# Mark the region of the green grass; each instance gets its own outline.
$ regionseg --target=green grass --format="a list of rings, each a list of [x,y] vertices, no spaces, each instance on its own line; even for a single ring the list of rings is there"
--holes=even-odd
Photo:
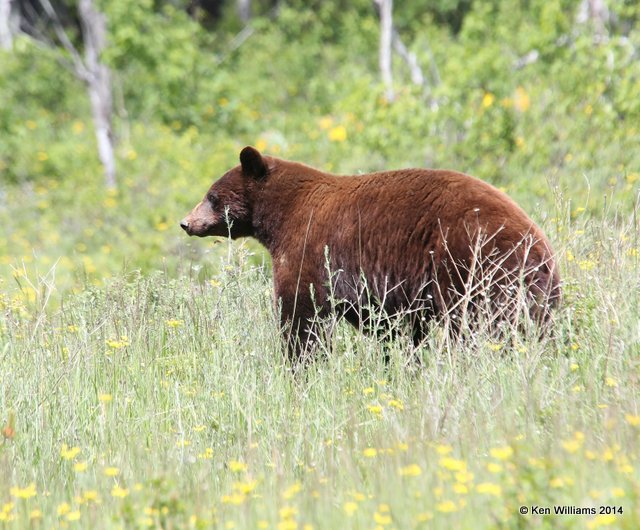
[[[398,340],[386,346],[392,360],[385,366],[381,344],[340,323],[329,344],[320,347],[317,361],[295,376],[284,360],[268,274],[254,265],[244,245],[230,244],[219,273],[127,275],[112,279],[104,287],[89,286],[51,306],[46,282],[34,280],[35,300],[0,299],[0,428],[0,527],[5,528],[397,528],[637,528],[640,523],[640,361],[637,230],[631,218],[599,222],[588,219],[562,223],[554,237],[560,251],[565,288],[564,306],[556,313],[556,334],[542,341],[526,338],[512,347],[477,336],[463,347],[450,348],[437,328],[421,351],[423,367],[407,362],[408,341]],[[588,515],[519,515],[519,506],[619,506],[625,511],[613,517]]]

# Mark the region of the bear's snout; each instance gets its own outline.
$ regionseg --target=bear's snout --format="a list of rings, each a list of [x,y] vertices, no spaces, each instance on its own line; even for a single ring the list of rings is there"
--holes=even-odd
[[[189,234],[190,234],[189,229],[190,225],[189,221],[186,218],[181,221],[180,222],[180,227],[184,230]]]

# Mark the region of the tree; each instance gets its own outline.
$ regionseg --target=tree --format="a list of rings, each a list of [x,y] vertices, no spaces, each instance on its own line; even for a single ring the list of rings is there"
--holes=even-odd
[[[416,55],[409,50],[402,40],[399,33],[393,23],[393,0],[374,0],[374,5],[379,13],[380,25],[379,66],[383,83],[385,87],[385,96],[388,101],[393,101],[395,97],[393,86],[392,61],[392,48],[400,56],[409,68],[412,83],[425,89],[427,84],[425,76],[418,62]],[[437,85],[439,75],[433,63],[432,71],[433,83]]]
[[[60,45],[64,48],[71,58],[73,73],[86,84],[90,101],[99,157],[104,169],[105,177],[105,183],[108,188],[115,188],[117,184],[113,126],[112,127],[113,103],[111,84],[111,76],[109,68],[99,59],[106,45],[106,17],[94,6],[94,0],[78,0],[78,14],[80,22],[84,52],[84,59],[67,34],[50,0],[40,0],[41,5],[53,26],[53,30]]]
[[[10,50],[13,46],[12,17],[12,10],[11,8],[12,0],[0,0],[0,49]]]

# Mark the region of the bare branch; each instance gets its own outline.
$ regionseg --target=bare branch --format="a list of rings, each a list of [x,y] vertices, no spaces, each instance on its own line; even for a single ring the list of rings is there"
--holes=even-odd
[[[79,53],[69,38],[50,1],[51,0],[39,0],[45,12],[52,22],[53,24],[53,28],[60,43],[71,56],[73,61],[75,71],[77,76],[81,78],[82,80],[87,81],[90,74],[85,66]]]

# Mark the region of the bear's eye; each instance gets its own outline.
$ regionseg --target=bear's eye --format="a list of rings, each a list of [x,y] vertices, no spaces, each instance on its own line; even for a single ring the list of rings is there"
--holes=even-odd
[[[219,198],[216,194],[212,193],[210,193],[207,195],[207,199],[210,204],[215,208],[218,204],[219,202]]]

